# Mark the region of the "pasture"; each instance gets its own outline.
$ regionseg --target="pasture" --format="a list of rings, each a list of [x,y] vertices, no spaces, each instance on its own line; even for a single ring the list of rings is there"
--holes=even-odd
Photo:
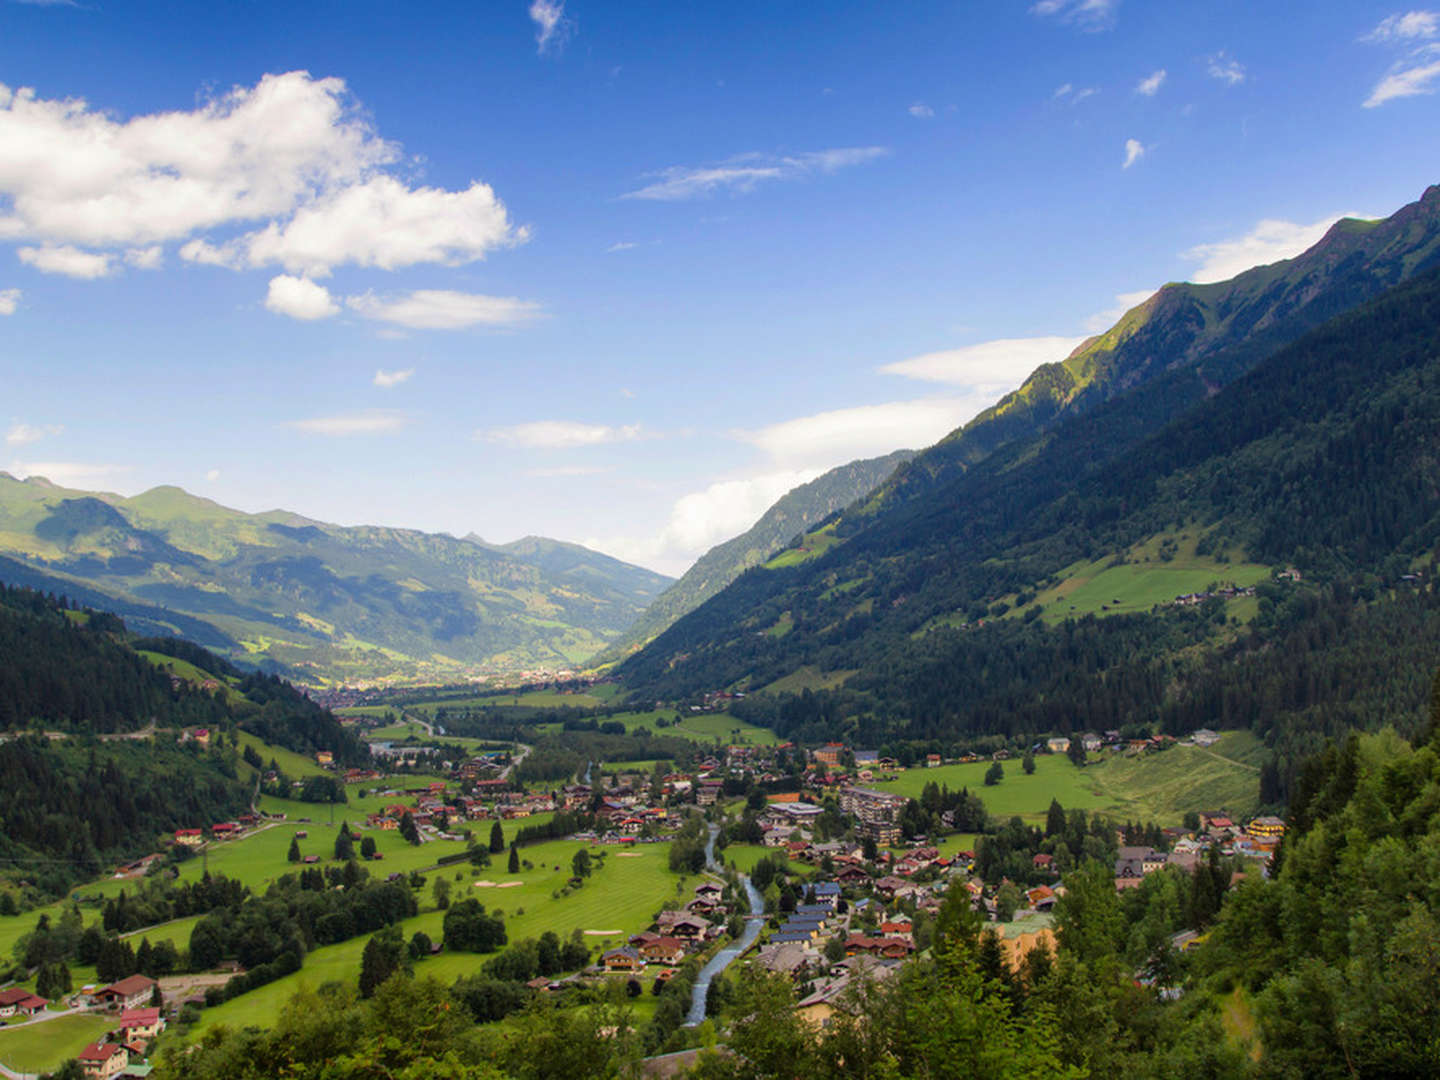
[[[101,1038],[112,1025],[113,1020],[81,1014],[38,1022],[34,1020],[0,1027],[0,1063],[19,1073],[36,1074],[52,1071],[77,1054],[89,1043]]]

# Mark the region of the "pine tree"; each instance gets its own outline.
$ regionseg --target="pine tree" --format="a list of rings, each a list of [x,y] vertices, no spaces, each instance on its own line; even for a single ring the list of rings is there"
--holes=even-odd
[[[347,822],[343,822],[335,840],[334,851],[334,859],[342,861],[347,861],[354,858],[354,846]]]
[[[300,862],[302,858],[301,851],[298,842],[298,838],[292,835],[287,856],[289,862],[294,863]]]
[[[507,869],[509,873],[518,873],[520,870],[520,859],[518,853],[518,848],[512,843],[510,851]]]
[[[494,823],[490,834],[489,849],[493,853],[499,853],[505,850],[505,841],[503,829],[501,822],[497,819]]]

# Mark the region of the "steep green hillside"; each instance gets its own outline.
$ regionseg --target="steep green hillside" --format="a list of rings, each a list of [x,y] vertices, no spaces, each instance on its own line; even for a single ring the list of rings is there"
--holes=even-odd
[[[836,468],[782,496],[748,531],[711,549],[653,603],[622,638],[595,659],[603,664],[624,658],[725,587],[747,569],[766,562],[796,537],[869,494],[902,464],[914,457],[914,451],[900,450],[883,457],[856,461]]]
[[[0,579],[73,592],[87,588],[132,618],[144,619],[148,628],[189,636],[238,659],[267,664],[313,683],[374,680],[437,680],[497,670],[573,666],[619,635],[666,586],[668,578],[571,545],[533,538],[502,548],[478,540],[379,527],[338,527],[280,511],[250,516],[170,486],[132,497],[66,490],[37,477],[22,482],[0,472],[0,553]]]
[[[856,672],[841,688],[796,696],[753,695],[736,713],[809,739],[839,730],[871,745],[896,737],[945,739],[962,732],[1065,731],[1155,721],[1181,732],[1203,724],[1253,727],[1289,760],[1317,734],[1387,719],[1412,729],[1425,689],[1403,673],[1434,667],[1440,602],[1423,573],[1440,542],[1440,495],[1433,455],[1440,426],[1440,274],[1431,271],[1282,348],[1227,387],[1194,403],[1169,422],[1153,403],[1167,375],[1024,444],[1009,445],[916,498],[890,505],[819,558],[746,576],[676,625],[621,670],[642,699],[769,684],[801,669]],[[1271,569],[1299,568],[1302,581],[1260,581],[1253,596],[1217,596],[1191,606],[1154,605],[1167,554],[1190,570],[1176,591],[1193,592],[1201,579],[1245,585]],[[1091,612],[1069,611],[1081,577],[1111,585]],[[1284,777],[1271,777],[1269,796],[1283,789]]]

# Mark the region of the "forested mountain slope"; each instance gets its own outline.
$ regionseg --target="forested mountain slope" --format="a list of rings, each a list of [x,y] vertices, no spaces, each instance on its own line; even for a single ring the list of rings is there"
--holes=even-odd
[[[1177,730],[1217,721],[1255,726],[1280,754],[1282,769],[1318,730],[1387,719],[1412,729],[1425,691],[1403,672],[1434,668],[1438,602],[1427,577],[1440,541],[1440,477],[1434,456],[1440,431],[1440,273],[1430,272],[1276,352],[1248,374],[1163,426],[1165,410],[1148,411],[1146,387],[1023,446],[1010,446],[937,487],[931,496],[894,506],[820,558],[790,568],[753,571],[667,632],[621,670],[640,697],[676,696],[737,685],[760,687],[802,666],[855,673],[842,689],[795,698],[752,697],[744,711],[789,733],[849,732],[871,744],[889,738],[943,738],[974,731],[1077,730],[1159,718]],[[1192,607],[1103,605],[1091,614],[1069,611],[1069,597],[1090,574],[1108,573],[1117,586],[1165,572],[1167,555],[1184,546],[1202,585],[1244,571],[1261,579],[1255,596],[1217,597]],[[1264,581],[1269,569],[1299,569],[1302,581]],[[1276,774],[1270,795],[1288,781]]]
[[[915,456],[911,450],[898,450],[882,457],[856,461],[840,466],[782,496],[748,531],[710,549],[677,581],[658,597],[621,639],[598,656],[596,662],[604,663],[624,658],[725,587],[747,569],[762,564],[799,535],[871,493],[902,464]]]
[[[251,663],[265,663],[310,682],[457,677],[479,671],[572,666],[618,636],[669,583],[669,578],[578,547],[535,538],[502,548],[479,541],[391,528],[334,526],[279,511],[251,516],[167,486],[132,497],[67,490],[35,477],[22,482],[0,472],[0,554],[0,580],[69,590],[76,582],[147,620]]]

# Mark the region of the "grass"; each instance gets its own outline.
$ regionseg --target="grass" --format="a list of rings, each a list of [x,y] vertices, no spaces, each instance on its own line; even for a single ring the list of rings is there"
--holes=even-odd
[[[812,665],[805,665],[754,692],[761,693],[799,693],[807,689],[813,691],[836,689],[843,685],[858,669],[843,669],[830,672],[825,672]]]
[[[78,1014],[40,1023],[33,1022],[0,1028],[0,1061],[13,1071],[35,1074],[52,1071],[77,1054],[89,1043],[101,1039],[113,1024],[113,1019]]]
[[[769,855],[782,854],[779,849],[766,847],[762,845],[734,843],[725,847],[721,852],[727,865],[731,865],[743,873],[750,874],[759,860]]]
[[[594,949],[610,948],[649,925],[655,911],[687,896],[696,879],[686,880],[668,870],[668,844],[638,845],[628,857],[615,848],[591,849],[608,851],[604,864],[583,887],[560,899],[551,896],[569,880],[571,857],[582,845],[574,841],[556,841],[522,849],[522,854],[535,868],[510,876],[502,866],[479,870],[464,867],[461,881],[454,881],[455,870],[441,871],[453,881],[452,902],[474,895],[490,910],[502,910],[511,943],[551,930],[565,938],[575,929],[617,930],[615,937],[587,936],[585,940]],[[315,986],[329,980],[355,981],[368,935],[316,950],[307,956],[303,970],[203,1013],[197,1031],[221,1023],[236,1026],[272,1024],[288,999],[303,982]],[[482,970],[488,956],[462,953],[444,953],[417,964],[416,975],[431,975],[446,981]],[[406,939],[421,930],[438,942],[443,934],[443,913],[432,908],[401,924]],[[522,882],[518,887],[473,887],[475,881]],[[430,900],[428,880],[423,901]]]
[[[254,748],[267,768],[273,759],[279,767],[292,780],[317,775],[329,775],[313,759],[287,749],[273,746],[264,742],[255,735],[242,731],[238,735],[241,746]],[[242,759],[241,767],[250,769]],[[253,777],[253,768],[248,774]]]
[[[1252,1061],[1259,1062],[1264,1054],[1259,1035],[1258,1024],[1243,988],[1236,987],[1232,993],[1220,999],[1221,1023],[1227,1037],[1244,1048]]]
[[[1068,809],[1098,810],[1123,816],[1128,805],[1094,783],[1087,769],[1079,769],[1063,755],[1038,755],[1034,775],[1025,775],[1018,758],[1003,762],[1005,777],[996,785],[988,787],[983,784],[984,773],[991,767],[989,761],[904,770],[894,781],[874,783],[868,786],[919,798],[925,785],[931,782],[956,790],[967,788],[983,800],[990,815],[1005,820],[1017,814],[1029,822],[1043,822],[1052,797]]]
[[[830,524],[804,537],[801,547],[789,548],[777,554],[764,564],[765,569],[779,569],[800,564],[819,557],[840,542],[834,531],[834,525]]]

